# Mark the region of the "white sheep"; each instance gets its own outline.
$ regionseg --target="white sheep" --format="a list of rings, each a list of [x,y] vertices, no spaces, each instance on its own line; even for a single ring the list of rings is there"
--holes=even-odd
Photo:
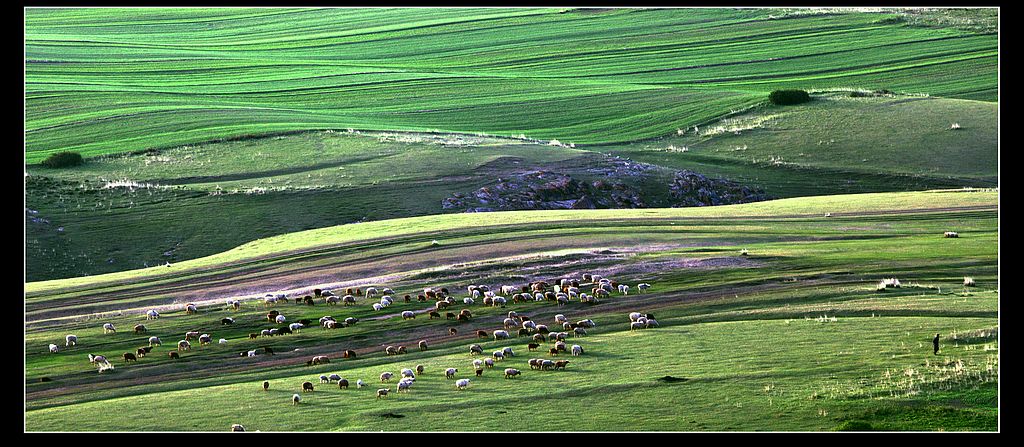
[[[49,352],[53,353],[57,353],[59,350],[59,349],[58,345],[54,344],[49,344],[48,346]]]
[[[147,320],[158,319],[159,317],[159,313],[155,310],[149,310],[146,312]]]
[[[88,354],[89,362],[96,364],[99,368],[99,373],[109,369],[110,370],[114,369],[114,366],[107,360],[105,356],[99,355]]]
[[[587,320],[582,320],[577,322],[577,325],[583,327],[587,328],[591,328],[596,327],[596,323],[591,319],[585,319]]]
[[[638,312],[631,312],[629,315],[630,321],[633,322],[637,321],[640,318],[644,315]]]
[[[335,373],[333,373],[328,376],[328,380],[331,381],[338,381],[342,380],[342,378],[339,374]]]
[[[375,311],[379,311],[383,309],[385,307],[378,303],[374,303],[372,306],[372,307]]]
[[[508,318],[513,319],[511,318],[516,318],[518,317],[518,313],[514,311],[509,311],[508,314]]]
[[[281,323],[285,323],[286,319],[287,318],[283,315],[277,315],[275,318],[276,323],[281,324]]]
[[[305,326],[301,323],[297,323],[297,322],[289,325],[289,329],[294,332],[296,332]]]
[[[402,391],[409,392],[410,388],[413,382],[412,381],[404,380],[398,381],[397,392],[404,392]]]
[[[389,288],[383,288],[381,292],[382,293],[386,295],[393,295],[394,293],[393,289]]]
[[[327,375],[319,375],[320,383],[330,383],[330,380]]]
[[[386,307],[392,304],[393,304],[393,300],[391,296],[387,295],[381,297],[380,304],[385,307]]]
[[[149,345],[150,347],[162,345],[160,339],[156,336],[152,336],[148,338]]]
[[[66,345],[64,346],[68,347],[77,345],[78,337],[75,335],[68,334],[70,335],[66,335],[65,339],[66,341]]]
[[[571,355],[574,356],[579,356],[583,354],[583,348],[579,345],[572,345],[571,350]]]
[[[369,298],[377,295],[378,291],[375,287],[370,287],[365,290],[365,298]]]
[[[495,360],[492,358],[485,358],[484,361],[484,365],[489,368],[493,367],[495,363]]]
[[[504,339],[509,339],[510,337],[509,333],[507,331],[503,330],[496,330],[493,332],[493,336],[495,340]]]
[[[341,302],[341,297],[335,296],[331,295],[333,296],[329,296],[325,297],[325,303],[329,305],[331,304],[335,304],[335,305]]]
[[[294,405],[296,405],[300,403],[302,398],[301,397],[299,394],[293,394],[292,399],[293,406]]]
[[[492,354],[493,358],[496,360],[503,360],[504,358],[504,352],[502,351],[494,351]]]
[[[543,301],[545,298],[543,293],[537,292],[534,296],[535,301]]]
[[[231,429],[232,432],[245,432],[245,429],[243,425],[239,424],[232,424]]]
[[[578,337],[585,336],[587,335],[587,331],[582,327],[578,327],[573,329],[573,333],[574,337]]]
[[[562,314],[556,314],[554,318],[557,323],[565,323],[569,320]]]
[[[636,286],[639,292],[642,293],[646,292],[651,286],[647,283],[641,283]]]
[[[637,322],[632,322],[630,326],[630,330],[633,331],[633,330],[642,329],[646,328],[646,324]]]
[[[407,369],[401,369],[401,375],[404,377],[410,377],[414,378],[416,376],[415,375],[412,369],[405,368]]]
[[[116,333],[116,330],[113,324],[109,323],[104,323],[103,326],[104,334],[109,333]]]
[[[201,345],[206,345],[211,343],[212,341],[212,337],[208,334],[202,334],[198,339]]]
[[[457,389],[462,390],[464,390],[469,385],[470,381],[469,379],[458,379],[455,384]]]
[[[383,372],[380,376],[380,380],[383,384],[383,382],[387,382],[393,377],[393,373],[389,372]]]
[[[558,306],[563,306],[568,304],[568,297],[564,295],[560,295],[556,297],[556,301]]]
[[[622,294],[624,295],[628,295],[629,286],[624,284],[620,284],[618,287],[618,291]]]
[[[403,319],[415,319],[415,313],[411,311],[403,311],[401,315]]]
[[[517,327],[517,323],[511,318],[505,318],[503,321],[503,325],[505,329],[511,329]]]
[[[246,352],[247,357],[256,357],[258,354],[257,350],[251,350]]]
[[[511,347],[504,347],[502,351],[503,354],[508,357],[514,357],[515,355]]]
[[[376,398],[379,399],[382,397],[386,397],[388,393],[391,390],[388,388],[384,388],[382,389],[378,389],[376,394]]]
[[[471,305],[475,303],[474,299],[472,298],[467,297],[463,299],[464,304],[469,305]]]
[[[537,329],[537,327],[535,323],[531,320],[527,320],[522,322],[522,328],[525,329]]]
[[[458,370],[456,369],[458,368],[446,368],[445,373],[446,379],[453,379]]]
[[[182,340],[178,342],[177,346],[177,350],[179,351],[183,351],[190,350],[191,346],[190,342],[186,340]]]
[[[482,369],[483,361],[479,359],[476,359],[472,361],[472,362],[474,369]]]
[[[500,296],[498,297],[494,297],[492,300],[493,306],[496,307],[504,306],[507,302],[505,298]]]
[[[360,379],[356,381],[357,388],[361,388],[365,386],[365,383]]]

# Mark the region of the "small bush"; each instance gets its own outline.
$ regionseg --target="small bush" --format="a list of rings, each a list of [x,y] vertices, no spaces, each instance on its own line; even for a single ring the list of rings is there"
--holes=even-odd
[[[805,90],[775,90],[769,94],[769,100],[776,105],[792,105],[810,101],[810,96]]]
[[[61,168],[81,165],[84,161],[82,156],[76,152],[60,152],[51,155],[41,162],[42,165],[49,168]]]
[[[835,429],[837,431],[872,431],[873,429],[871,424],[865,421],[857,420],[848,420],[838,425]]]

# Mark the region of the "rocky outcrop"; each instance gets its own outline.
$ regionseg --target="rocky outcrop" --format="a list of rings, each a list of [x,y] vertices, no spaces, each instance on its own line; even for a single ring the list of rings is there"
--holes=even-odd
[[[766,200],[767,196],[762,189],[744,186],[732,181],[721,179],[715,179],[687,170],[677,171],[669,187],[674,207],[706,206],[745,203]]]

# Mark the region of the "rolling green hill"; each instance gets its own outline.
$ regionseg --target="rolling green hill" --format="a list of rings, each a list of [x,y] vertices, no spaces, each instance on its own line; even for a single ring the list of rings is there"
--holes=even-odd
[[[312,129],[432,130],[512,135],[582,144],[624,142],[667,135],[679,128],[704,124],[762,101],[766,93],[777,88],[862,88],[991,101],[996,99],[997,36],[993,33],[949,27],[911,26],[893,14],[861,13],[783,14],[773,10],[733,9],[554,10],[548,9],[27,9],[26,16],[26,161],[32,164],[59,150],[76,150],[88,156],[167,147],[233,137]]]
[[[362,223],[269,238],[211,257],[148,270],[26,284],[26,430],[137,430],[139,421],[124,415],[149,415],[147,430],[224,430],[239,422],[251,431],[336,430],[577,430],[581,431],[830,430],[855,423],[883,430],[998,430],[997,386],[998,358],[997,196],[994,192],[944,191],[799,198],[731,206],[679,209],[544,211],[450,215]],[[462,303],[467,284],[518,285],[590,272],[629,284],[651,283],[648,293],[613,294],[597,304],[528,302],[500,308]],[[259,296],[284,290],[299,296],[318,286],[336,290],[374,285],[393,287],[399,300],[385,311],[373,311],[362,296],[355,306],[277,304],[289,322],[328,315],[360,318],[354,326],[336,330],[302,329],[298,334],[251,339],[246,335],[269,327]],[[567,340],[585,347],[584,356],[548,355],[549,341],[532,353],[522,337],[504,341],[476,338],[475,330],[496,331],[510,309],[552,326],[555,313],[597,322],[587,335]],[[433,303],[403,302],[401,295],[422,293],[423,287],[449,287],[459,300],[451,310],[470,309],[474,317],[467,323],[425,317],[403,321],[399,311],[433,309]],[[480,342],[486,353],[509,346],[517,353],[475,378],[467,345]],[[180,361],[166,356],[183,333],[192,329],[212,334],[215,344],[183,352]],[[395,394],[394,381],[381,385],[378,374],[425,365],[410,393]],[[143,345],[154,334],[164,342],[136,363],[124,364],[119,355]],[[565,371],[531,371],[527,358],[570,359]],[[656,314],[660,326],[630,332],[628,312]],[[319,374],[339,373],[354,385],[347,390],[318,382]],[[107,355],[116,368],[98,375],[86,353]],[[442,372],[453,367],[472,383],[459,392]],[[298,407],[289,402],[304,380],[317,384]],[[899,277],[903,288],[875,291],[880,278]],[[394,357],[382,353],[384,345],[409,345],[411,353]],[[277,354],[240,358],[239,352],[269,346]],[[225,298],[248,297],[239,311],[224,309]],[[524,371],[519,379],[503,379],[501,371],[510,366]],[[305,366],[313,355],[329,355],[329,365]],[[180,308],[187,301],[199,302],[199,314],[187,315]],[[932,355],[930,339],[941,332],[941,355]],[[374,399],[374,390],[388,385],[393,391],[386,399]],[[161,319],[146,321],[143,310],[161,308]],[[63,347],[66,333],[79,336],[78,346]],[[593,414],[587,418],[553,417],[564,412]],[[115,323],[117,334],[102,334],[101,324]],[[345,349],[357,350],[358,359],[341,359]],[[131,328],[143,322],[148,333],[133,334]],[[965,275],[976,279],[971,289],[961,286]],[[541,428],[531,417],[550,414]],[[189,417],[169,417],[183,408],[189,408]],[[418,340],[428,340],[428,351],[415,349]],[[958,230],[960,238],[943,238],[948,230]],[[48,343],[59,344],[59,353],[47,352]],[[233,325],[220,324],[226,315],[236,319]],[[622,418],[640,411],[651,417]]]

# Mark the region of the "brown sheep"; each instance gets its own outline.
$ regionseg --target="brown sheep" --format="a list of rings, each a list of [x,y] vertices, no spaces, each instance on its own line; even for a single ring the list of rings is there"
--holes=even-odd
[[[448,329],[449,335],[453,335],[453,336],[457,334],[457,329],[453,327],[452,327]]]
[[[339,389],[348,389],[349,383],[347,379],[342,379],[338,381]]]
[[[397,355],[398,351],[396,347],[392,346],[386,346],[385,351],[386,355]]]
[[[555,369],[562,369],[564,370],[566,366],[571,362],[567,360],[560,360],[555,362],[554,370]]]
[[[266,317],[269,322],[276,322],[276,318],[278,314],[276,314],[270,313],[272,314],[267,314]]]
[[[549,355],[557,355],[558,353],[559,352],[557,348],[550,348],[549,351]]]
[[[397,353],[400,354],[406,354],[407,352],[407,350],[405,346],[399,346],[397,350]]]
[[[405,295],[404,297],[404,301],[407,302],[411,302],[411,296],[409,295]]]
[[[466,322],[467,322],[471,319],[470,318],[468,315],[464,314],[459,314],[457,317],[457,321]]]
[[[446,301],[437,301],[435,304],[436,309],[439,310],[446,309],[451,304]]]
[[[464,309],[460,311],[460,315],[465,315],[468,317],[472,317],[471,311],[468,309]]]
[[[139,357],[145,357],[145,356],[147,352],[144,348],[138,348],[136,352],[136,356]]]
[[[178,352],[172,351],[170,352],[169,353],[169,358],[174,359],[178,359],[180,358]]]
[[[137,358],[135,354],[131,353],[124,353],[123,356],[125,363],[137,361]]]
[[[540,342],[544,342],[547,340],[546,339],[545,335],[541,334],[534,334],[533,336],[533,340],[536,341]]]
[[[456,318],[456,314],[455,314],[451,312],[447,312],[445,316],[447,320],[451,320]]]
[[[139,324],[135,326],[134,327],[134,331],[136,334],[143,333],[147,332],[147,329],[145,325]]]
[[[434,311],[430,311],[428,315],[429,315],[429,319],[440,318],[441,318],[441,316],[439,312]]]
[[[349,358],[354,359],[358,356],[354,350],[347,350],[343,352],[343,358]]]
[[[489,336],[487,332],[482,330],[478,330],[476,333],[479,339],[480,338],[488,338]]]
[[[530,359],[528,362],[531,369],[540,369],[541,359]]]
[[[417,301],[422,302],[423,302],[427,301],[427,297],[425,295],[419,294],[417,297]]]
[[[307,381],[302,384],[302,391],[305,392],[307,391],[312,392],[314,391],[314,387],[312,382]]]
[[[540,347],[540,345],[536,343],[532,343],[528,344],[528,349],[529,351],[533,351],[537,350],[538,347]]]
[[[517,336],[530,336],[531,333],[529,329],[525,328],[518,329]]]
[[[256,339],[260,337],[260,334],[258,333],[249,333],[249,339]]]

